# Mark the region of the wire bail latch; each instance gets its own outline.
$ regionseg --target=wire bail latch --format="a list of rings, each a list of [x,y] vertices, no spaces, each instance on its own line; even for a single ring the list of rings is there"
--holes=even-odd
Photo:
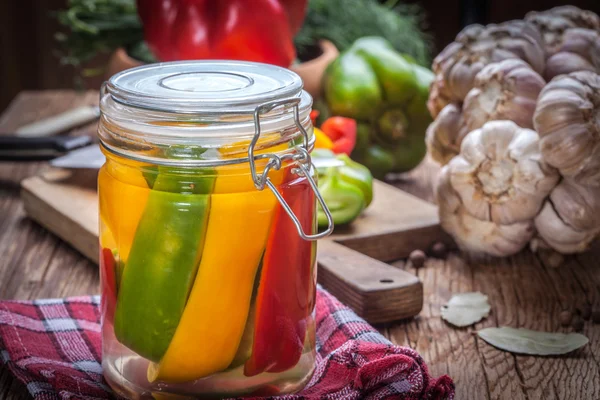
[[[334,226],[333,219],[329,210],[324,200],[319,191],[316,183],[312,177],[310,172],[313,167],[309,152],[309,141],[308,134],[300,122],[299,107],[300,99],[296,98],[292,98],[264,103],[256,107],[254,114],[255,133],[248,149],[248,158],[252,177],[255,187],[259,190],[264,190],[265,186],[269,187],[295,225],[300,237],[305,240],[312,241],[323,238],[332,233]],[[288,160],[293,161],[296,167],[291,171],[295,174],[306,177],[317,199],[327,218],[328,226],[326,230],[316,234],[307,234],[305,233],[299,220],[276,187],[271,181],[268,175],[269,169],[279,170],[283,162]],[[294,123],[303,135],[303,145],[295,147],[296,152],[280,156],[273,154],[264,154],[257,156],[254,155],[255,147],[261,135],[260,116],[280,106],[292,106],[294,114]],[[255,160],[269,158],[262,174],[258,174],[256,169]]]

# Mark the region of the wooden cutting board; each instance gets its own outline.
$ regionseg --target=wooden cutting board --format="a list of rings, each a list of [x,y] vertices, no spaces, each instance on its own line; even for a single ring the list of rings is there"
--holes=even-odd
[[[374,185],[374,199],[372,204],[351,226],[337,229],[331,237],[320,242],[318,249],[319,282],[340,300],[351,307],[361,316],[372,323],[384,322],[416,316],[420,311],[423,303],[422,284],[415,275],[389,265],[384,262],[406,257],[414,249],[427,249],[436,241],[451,242],[440,228],[435,206],[385,183],[376,181]],[[97,172],[92,170],[72,170],[50,169],[40,175],[25,179],[21,184],[24,207],[30,217],[60,237],[93,261],[98,262],[98,217],[96,184]]]

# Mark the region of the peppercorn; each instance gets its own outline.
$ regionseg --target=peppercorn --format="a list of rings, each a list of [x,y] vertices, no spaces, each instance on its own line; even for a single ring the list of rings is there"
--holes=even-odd
[[[573,317],[573,313],[569,310],[562,310],[559,315],[559,319],[561,326],[566,327],[570,325],[572,321]]]
[[[584,322],[582,318],[578,315],[574,317],[572,322],[572,326],[575,331],[580,331],[582,330],[584,326]]]
[[[441,242],[438,242],[434,243],[431,249],[431,253],[434,257],[439,258],[445,258],[445,257],[447,253],[447,249],[445,244]]]
[[[411,263],[414,268],[421,268],[424,264],[426,257],[425,253],[421,250],[415,250],[410,253],[409,258],[409,259]]]
[[[587,303],[582,303],[578,308],[582,318],[585,320],[589,320],[591,316],[591,311],[592,313],[591,306]]]
[[[546,261],[548,266],[552,268],[557,268],[562,266],[565,262],[565,256],[560,253],[554,251],[547,255]]]

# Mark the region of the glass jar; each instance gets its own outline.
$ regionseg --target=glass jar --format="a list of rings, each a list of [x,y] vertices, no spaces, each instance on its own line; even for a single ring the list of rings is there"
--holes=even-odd
[[[309,115],[312,103],[298,76],[287,69],[256,63],[215,61],[199,61],[154,64],[128,70],[114,76],[102,87],[99,135],[106,162],[99,172],[102,347],[104,376],[112,388],[124,397],[222,397],[289,393],[299,389],[310,379],[315,363],[315,343],[316,247],[314,240],[332,232],[333,224],[324,232],[316,233],[316,199],[324,206],[313,179],[314,174],[309,154],[314,141]]]

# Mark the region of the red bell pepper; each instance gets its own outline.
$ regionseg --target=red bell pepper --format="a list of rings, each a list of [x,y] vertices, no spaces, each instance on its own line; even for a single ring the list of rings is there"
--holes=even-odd
[[[313,309],[316,294],[313,271],[312,242],[306,241],[300,238],[294,224],[283,208],[279,205],[276,212],[264,257],[259,288],[256,300],[256,311],[254,337],[251,356],[245,365],[244,372],[245,376],[253,376],[265,372],[281,372],[289,369],[296,365],[302,353],[307,330],[308,319]],[[314,225],[314,214],[315,196],[306,178],[301,178],[281,186],[280,192],[300,221],[304,231],[312,234]]]
[[[343,153],[349,156],[356,145],[357,131],[357,124],[355,119],[337,116],[329,118],[323,122],[320,129],[333,141],[333,146],[332,151],[337,154]]]
[[[306,10],[306,0],[137,0],[138,13],[143,23],[145,40],[156,57],[162,61],[198,59],[234,59],[268,63],[288,67],[295,58],[293,38],[302,24]]]

